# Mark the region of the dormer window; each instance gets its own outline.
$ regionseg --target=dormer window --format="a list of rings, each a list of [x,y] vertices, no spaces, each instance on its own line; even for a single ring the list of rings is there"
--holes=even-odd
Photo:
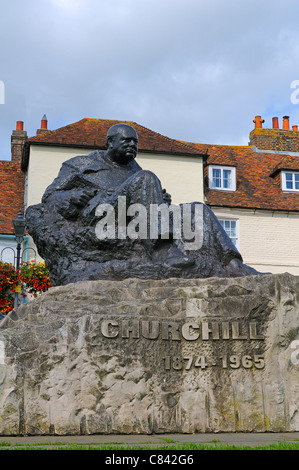
[[[233,167],[222,166],[214,165],[210,165],[209,168],[209,188],[212,189],[228,191],[236,191],[236,169]]]
[[[283,191],[298,192],[299,192],[299,171],[282,171],[282,187]]]

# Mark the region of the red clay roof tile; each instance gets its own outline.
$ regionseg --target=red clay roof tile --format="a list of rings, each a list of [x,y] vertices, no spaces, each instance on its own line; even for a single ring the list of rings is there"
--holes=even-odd
[[[299,157],[270,153],[255,152],[252,146],[233,146],[207,145],[207,149],[208,157],[206,161],[207,165],[219,165],[232,166],[236,167],[236,174],[237,184],[236,191],[225,191],[209,189],[208,182],[208,171],[206,166],[205,171],[205,190],[204,190],[208,205],[213,206],[275,210],[288,211],[299,211],[299,193],[283,192],[281,186],[281,178],[274,178],[282,169],[290,169],[299,171]],[[197,148],[198,144],[194,143],[194,147]]]
[[[201,152],[185,142],[181,142],[162,135],[131,121],[122,121],[102,119],[90,119],[86,118],[77,122],[53,131],[46,131],[38,135],[28,139],[29,144],[54,144],[62,145],[84,147],[106,148],[106,137],[108,129],[112,126],[119,123],[124,123],[132,126],[136,129],[139,139],[139,150],[161,153],[171,153],[199,155]]]

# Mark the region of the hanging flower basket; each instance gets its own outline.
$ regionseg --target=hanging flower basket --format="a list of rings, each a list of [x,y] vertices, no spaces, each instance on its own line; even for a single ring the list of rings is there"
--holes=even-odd
[[[45,263],[36,263],[33,261],[21,264],[17,271],[12,264],[0,262],[0,313],[6,314],[14,308],[14,296],[15,292],[21,292],[22,297],[25,297],[30,294],[36,297],[41,293],[46,291],[51,287],[52,287],[48,271],[45,266]]]
[[[36,263],[32,260],[31,262],[23,263],[20,266],[18,272],[18,278],[19,282],[23,284],[23,287],[26,292],[33,295],[35,297],[39,294],[46,291],[51,287],[52,287],[48,271],[46,267],[44,262],[40,263]]]
[[[4,263],[0,261],[0,313],[6,314],[13,309],[14,301],[14,295],[13,295],[18,284],[18,275],[13,265],[9,263]]]

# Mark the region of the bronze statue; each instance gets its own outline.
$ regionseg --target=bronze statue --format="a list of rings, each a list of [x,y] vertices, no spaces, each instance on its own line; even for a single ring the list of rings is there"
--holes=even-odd
[[[138,137],[134,128],[125,124],[117,124],[109,129],[107,136],[107,151],[95,151],[88,155],[75,157],[63,163],[58,176],[46,190],[40,204],[28,208],[26,212],[27,228],[49,270],[52,283],[58,285],[84,280],[104,279],[117,280],[128,278],[161,279],[173,277],[194,278],[240,276],[258,273],[242,263],[242,257],[221,226],[212,211],[204,204],[197,202],[175,206],[171,204],[171,196],[163,189],[159,180],[153,172],[143,170],[136,161],[138,146]],[[190,225],[189,230],[185,230],[184,223]]]

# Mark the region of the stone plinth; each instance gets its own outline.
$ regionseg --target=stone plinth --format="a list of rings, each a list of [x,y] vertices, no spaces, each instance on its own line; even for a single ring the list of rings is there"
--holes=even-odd
[[[65,435],[105,433],[143,433],[248,432],[276,432],[299,431],[299,278],[286,274],[249,276],[240,278],[193,280],[172,279],[157,281],[131,279],[123,281],[87,281],[51,289],[37,299],[14,311],[0,323],[0,435]]]

